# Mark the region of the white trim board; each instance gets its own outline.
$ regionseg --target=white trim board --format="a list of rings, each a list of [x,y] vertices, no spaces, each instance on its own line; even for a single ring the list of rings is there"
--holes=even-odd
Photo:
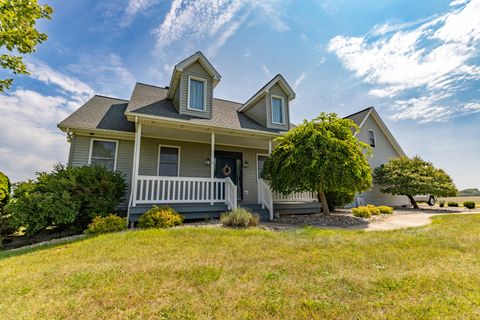
[[[285,105],[285,101],[284,97],[277,95],[272,95],[274,94],[270,95],[270,101],[271,123],[277,125],[285,125],[286,109]],[[282,122],[277,122],[273,121],[273,99],[280,99],[281,101],[281,114]]]
[[[195,111],[200,112],[206,112],[207,110],[207,93],[208,81],[209,80],[198,77],[189,75],[188,77],[187,94],[187,110]],[[191,80],[195,80],[203,83],[204,94],[203,109],[198,109],[190,107],[191,102],[190,97],[190,84]]]

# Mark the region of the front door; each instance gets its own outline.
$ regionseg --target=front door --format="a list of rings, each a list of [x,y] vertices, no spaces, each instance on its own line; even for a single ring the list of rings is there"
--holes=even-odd
[[[232,181],[237,187],[237,195],[239,200],[242,200],[243,191],[242,184],[242,154],[237,152],[215,151],[215,178],[225,178],[229,177]]]

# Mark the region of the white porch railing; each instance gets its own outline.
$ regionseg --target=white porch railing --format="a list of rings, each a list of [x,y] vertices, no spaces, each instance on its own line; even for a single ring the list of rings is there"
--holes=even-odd
[[[257,185],[258,187],[258,199],[263,208],[267,208],[269,211],[271,221],[273,218],[273,200],[272,193],[268,184],[262,179],[258,179]]]
[[[225,184],[225,202],[227,205],[229,210],[233,210],[233,209],[237,208],[237,188],[236,186],[228,176],[225,180],[224,178]]]
[[[182,203],[225,203],[233,206],[237,202],[231,199],[233,193],[236,196],[236,186],[230,181],[229,183],[226,179],[210,178],[180,177],[154,176],[138,176],[137,183],[136,194],[134,198],[133,205],[140,204]]]
[[[315,193],[311,192],[296,192],[286,195],[280,193],[274,192],[273,191],[273,196],[274,202],[314,202],[318,201],[316,196]]]

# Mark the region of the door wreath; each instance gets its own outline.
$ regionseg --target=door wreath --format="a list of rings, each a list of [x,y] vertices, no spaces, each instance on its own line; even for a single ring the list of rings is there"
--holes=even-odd
[[[231,173],[231,167],[226,164],[223,168],[223,172],[224,176],[229,176]]]

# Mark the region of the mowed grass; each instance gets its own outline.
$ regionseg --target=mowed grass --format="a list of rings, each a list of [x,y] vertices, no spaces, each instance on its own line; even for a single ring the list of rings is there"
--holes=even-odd
[[[12,256],[4,256],[0,261],[0,318],[5,319],[322,319],[326,318],[349,319],[480,319],[480,215],[435,216],[433,223],[426,227],[384,232],[338,231],[308,228],[288,232],[187,228],[164,230],[133,231],[102,236]]]
[[[463,203],[467,201],[471,201],[475,202],[477,206],[480,206],[480,196],[471,196],[467,197],[455,197],[439,198],[439,200],[443,200],[447,203],[451,201],[453,201],[459,203],[460,206],[463,206]]]

